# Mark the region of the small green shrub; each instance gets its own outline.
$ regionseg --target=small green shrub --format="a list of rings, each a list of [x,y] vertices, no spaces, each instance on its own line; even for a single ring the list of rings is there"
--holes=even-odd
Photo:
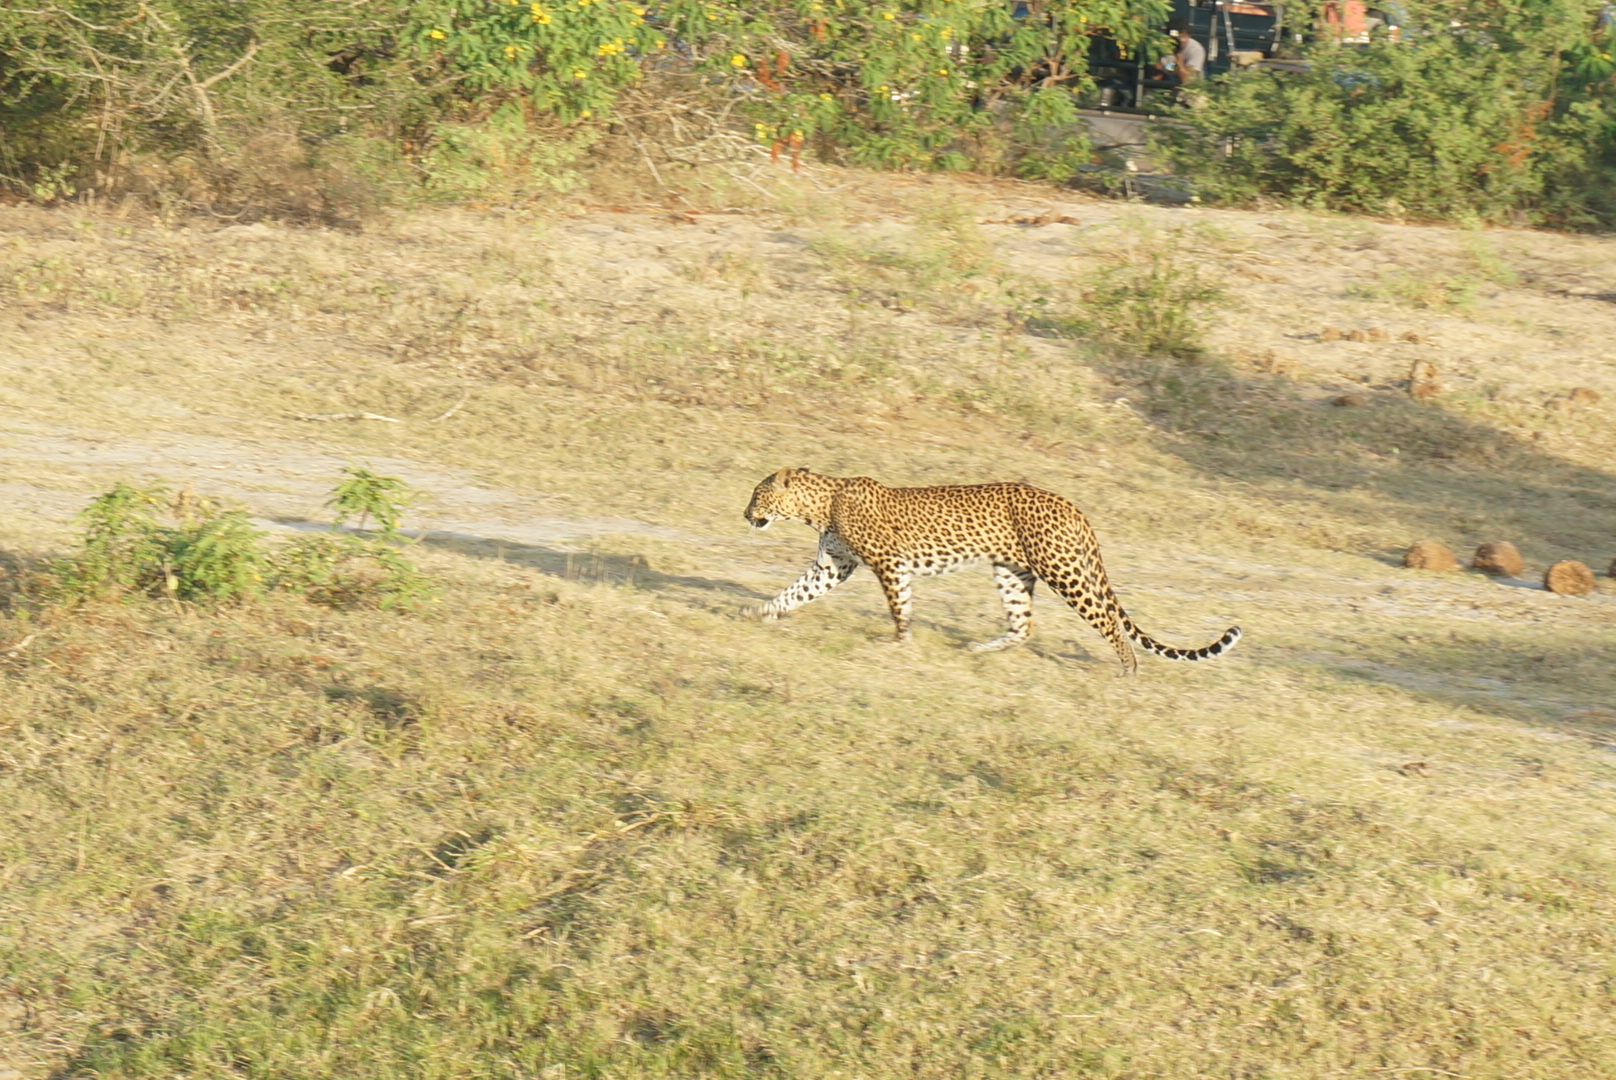
[[[223,508],[216,502],[182,493],[168,505],[170,524],[160,521],[166,490],[162,485],[135,486],[121,481],[93,501],[80,517],[87,525],[82,552],[54,566],[57,595],[71,600],[130,593],[186,599],[240,600],[261,594],[265,586],[266,557],[261,545],[262,533],[252,527],[244,510]]]
[[[1141,235],[1133,245],[1113,256],[1107,264],[1089,274],[1083,282],[1081,311],[1064,327],[1140,355],[1194,355],[1202,350],[1201,311],[1223,299],[1222,290],[1206,279],[1199,268],[1176,253],[1182,239],[1178,233]]]
[[[431,582],[399,550],[383,543],[340,534],[322,534],[297,540],[274,555],[275,581],[280,588],[302,595],[309,602],[332,608],[412,608],[431,595]]]
[[[373,518],[381,528],[380,540],[334,533],[299,539],[276,555],[278,585],[322,606],[345,608],[371,606],[382,608],[413,607],[431,593],[429,582],[416,567],[389,542],[396,537],[403,512],[421,494],[399,478],[379,474],[364,466],[348,465],[325,505],[334,511],[333,530],[356,518],[360,531]]]
[[[363,530],[370,519],[376,520],[385,538],[395,537],[403,511],[419,496],[408,483],[398,478],[380,475],[363,466],[349,465],[342,470],[347,479],[339,482],[324,506],[335,511],[333,525],[339,527],[351,519],[358,519],[358,529]]]
[[[121,481],[92,501],[81,516],[86,526],[82,550],[47,567],[47,598],[64,603],[137,596],[193,601],[245,601],[274,589],[295,593],[325,607],[412,607],[431,592],[429,580],[386,539],[395,535],[403,506],[415,495],[405,482],[351,466],[328,504],[338,508],[338,525],[352,516],[381,523],[383,540],[331,533],[302,539],[273,552],[266,548],[263,533],[251,525],[247,512],[183,491],[171,498],[163,484],[137,486]]]

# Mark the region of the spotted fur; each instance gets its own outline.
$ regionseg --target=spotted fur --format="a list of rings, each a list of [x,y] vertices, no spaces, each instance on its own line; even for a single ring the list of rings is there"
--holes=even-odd
[[[1111,591],[1093,532],[1080,510],[1061,496],[1021,483],[892,489],[866,477],[836,478],[787,467],[758,483],[744,517],[759,530],[778,520],[801,520],[821,533],[816,560],[800,578],[767,603],[743,611],[749,617],[771,621],[819,597],[850,577],[861,563],[870,566],[885,593],[900,642],[910,639],[912,577],[942,574],[970,564],[990,563],[1008,622],[1007,633],[992,641],[970,645],[972,651],[989,652],[1020,644],[1031,634],[1033,585],[1041,578],[1112,644],[1126,674],[1136,672],[1137,662],[1131,643],[1166,659],[1195,661],[1223,655],[1242,637],[1239,627],[1230,627],[1218,640],[1201,649],[1179,649],[1160,644],[1135,626]]]

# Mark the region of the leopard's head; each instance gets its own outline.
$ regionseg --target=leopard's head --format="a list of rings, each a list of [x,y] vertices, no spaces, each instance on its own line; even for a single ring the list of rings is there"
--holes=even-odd
[[[745,511],[745,518],[752,527],[760,530],[768,527],[773,521],[791,519],[813,522],[822,499],[821,485],[814,482],[824,480],[804,468],[784,468],[759,482]]]

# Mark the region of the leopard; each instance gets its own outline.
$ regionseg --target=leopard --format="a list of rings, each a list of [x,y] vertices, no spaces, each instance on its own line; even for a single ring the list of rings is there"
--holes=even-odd
[[[1007,621],[1007,632],[994,640],[969,644],[971,652],[990,653],[1021,644],[1031,635],[1033,590],[1041,579],[1112,645],[1126,677],[1138,673],[1134,645],[1170,661],[1201,661],[1226,654],[1243,636],[1239,626],[1229,627],[1215,642],[1198,649],[1175,648],[1157,641],[1134,625],[1111,588],[1092,527],[1077,506],[1058,494],[1021,482],[919,487],[888,487],[868,477],[833,477],[801,467],[780,469],[758,483],[744,513],[747,523],[759,531],[780,520],[802,521],[820,534],[815,560],[801,577],[767,602],[742,609],[743,618],[770,622],[820,597],[850,578],[861,564],[870,567],[883,590],[900,644],[912,640],[912,579],[949,573],[972,565],[990,564]]]

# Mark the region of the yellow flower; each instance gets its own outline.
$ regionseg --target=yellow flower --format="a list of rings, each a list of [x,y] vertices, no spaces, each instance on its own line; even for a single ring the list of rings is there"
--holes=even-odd
[[[542,25],[548,25],[551,21],[551,16],[547,13],[541,12],[532,16],[532,21],[537,24]]]
[[[572,73],[572,77],[576,80],[582,80],[587,77],[587,73],[583,70],[579,69],[575,69]]]
[[[747,66],[747,62],[746,57],[742,54],[737,53],[733,55],[730,61],[733,67],[740,68]]]
[[[829,101],[834,101],[834,98],[832,94],[822,92],[818,95],[822,100]]]
[[[894,13],[890,12],[883,12],[882,17],[887,20],[894,20],[896,17]]]
[[[511,45],[506,45],[504,49],[505,56],[509,59],[513,59],[515,57],[517,50],[515,46]]]
[[[944,68],[938,70],[937,74],[940,76],[947,76],[949,73],[948,69]]]
[[[429,37],[441,40],[446,38],[446,34],[442,30],[434,29],[429,32]]]
[[[632,7],[631,12],[637,17],[643,17],[646,13],[646,9],[642,7]]]

